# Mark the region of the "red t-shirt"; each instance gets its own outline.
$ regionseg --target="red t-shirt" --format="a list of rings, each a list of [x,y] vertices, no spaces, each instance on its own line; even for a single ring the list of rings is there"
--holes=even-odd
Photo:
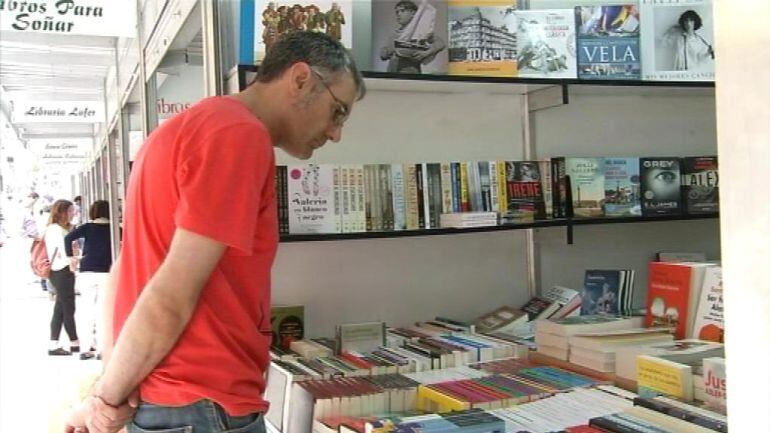
[[[228,245],[202,292],[195,311],[187,327],[174,347],[141,384],[141,399],[151,403],[172,406],[186,405],[204,398],[214,400],[235,416],[266,410],[268,405],[261,397],[265,387],[264,375],[269,361],[270,329],[270,271],[277,247],[278,229],[275,195],[275,165],[272,141],[264,125],[240,102],[230,97],[215,97],[204,100],[164,123],[147,139],[137,156],[129,181],[124,212],[123,246],[120,257],[120,269],[114,318],[114,329],[116,338],[142,290],[164,260],[177,226]]]

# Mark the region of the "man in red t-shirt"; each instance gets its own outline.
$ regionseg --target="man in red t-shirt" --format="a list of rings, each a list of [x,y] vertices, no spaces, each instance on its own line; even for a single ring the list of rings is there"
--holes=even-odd
[[[102,349],[105,362],[104,372],[88,398],[71,413],[67,431],[116,432],[133,417],[127,431],[216,431],[263,432],[267,402],[262,398],[270,341],[270,272],[278,242],[274,176],[274,146],[297,158],[307,159],[328,140],[337,142],[355,101],[363,97],[366,88],[350,55],[339,42],[316,32],[294,32],[275,44],[261,64],[256,81],[238,95],[208,98],[162,124],[147,140],[137,156],[128,185],[124,213],[123,248],[114,266],[105,296],[113,329],[114,345],[107,341]]]

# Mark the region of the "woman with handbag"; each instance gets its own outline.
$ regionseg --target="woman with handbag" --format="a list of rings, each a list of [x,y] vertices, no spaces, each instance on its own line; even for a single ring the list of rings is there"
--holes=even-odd
[[[47,252],[51,265],[49,281],[56,291],[56,298],[51,322],[50,345],[48,354],[52,356],[69,355],[73,352],[79,352],[79,344],[74,317],[75,311],[75,276],[70,267],[70,262],[65,253],[64,239],[67,233],[72,229],[71,220],[75,210],[72,202],[65,200],[57,200],[52,206],[49,220],[44,236]],[[70,351],[65,350],[59,343],[59,337],[63,325],[70,339]]]

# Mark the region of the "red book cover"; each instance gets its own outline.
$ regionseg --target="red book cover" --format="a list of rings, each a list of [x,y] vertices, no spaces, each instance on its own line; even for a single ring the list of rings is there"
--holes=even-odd
[[[699,290],[703,275],[702,269],[687,265],[662,262],[651,262],[649,269],[649,280],[648,284],[646,326],[651,327],[658,326],[675,327],[675,339],[687,339],[694,312],[695,303],[699,297]],[[697,281],[699,273],[701,281]]]

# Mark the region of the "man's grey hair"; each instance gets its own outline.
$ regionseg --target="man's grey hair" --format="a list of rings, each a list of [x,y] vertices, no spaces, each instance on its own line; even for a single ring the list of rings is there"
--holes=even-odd
[[[363,78],[350,53],[340,42],[325,34],[311,31],[296,31],[288,34],[280,39],[272,46],[259,66],[255,82],[268,83],[278,78],[295,63],[303,62],[326,77],[342,71],[348,71],[354,79],[358,101],[366,95],[366,89]]]

